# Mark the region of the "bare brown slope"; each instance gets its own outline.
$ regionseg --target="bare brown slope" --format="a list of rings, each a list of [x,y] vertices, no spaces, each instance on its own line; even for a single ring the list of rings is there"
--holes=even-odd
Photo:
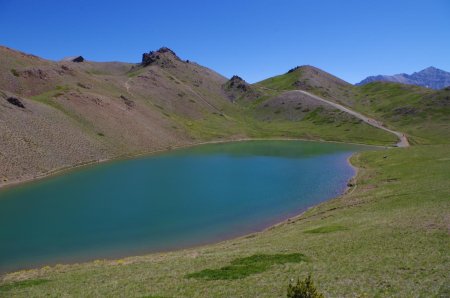
[[[54,169],[108,157],[110,156],[108,148],[99,138],[89,137],[67,116],[51,107],[28,99],[20,98],[20,102],[25,108],[17,107],[5,100],[9,95],[0,91],[0,178],[4,183],[13,180],[26,179],[49,172]]]
[[[53,62],[6,48],[0,47],[0,101],[0,175],[3,182],[22,179],[42,174],[58,168],[116,156],[143,153],[189,143],[194,141],[185,127],[185,119],[201,119],[214,113],[218,114],[227,105],[231,105],[220,89],[226,79],[210,70],[193,63],[167,57],[173,63],[170,68],[162,65],[136,66],[132,64],[115,62],[106,63],[86,62],[79,63],[69,62]],[[25,109],[15,106],[6,100],[10,97],[15,97],[25,104]]]

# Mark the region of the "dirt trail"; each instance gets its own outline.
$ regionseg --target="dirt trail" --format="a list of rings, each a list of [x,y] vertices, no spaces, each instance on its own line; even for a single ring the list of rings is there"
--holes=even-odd
[[[338,109],[354,116],[360,119],[370,125],[377,128],[384,130],[397,136],[399,141],[396,145],[399,147],[409,147],[409,143],[407,138],[404,133],[392,130],[385,127],[382,122],[376,120],[368,117],[339,104],[322,98],[318,96],[302,90],[293,90],[296,92],[302,93],[312,98],[317,100],[328,104]]]
[[[133,96],[133,93],[130,92],[130,87],[129,83],[132,78],[128,78],[124,85],[125,85],[125,87],[127,91],[127,93],[128,93]]]

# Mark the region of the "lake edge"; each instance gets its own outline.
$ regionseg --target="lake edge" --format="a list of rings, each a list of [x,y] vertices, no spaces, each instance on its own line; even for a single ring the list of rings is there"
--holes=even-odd
[[[190,245],[183,245],[160,250],[145,249],[141,252],[135,253],[116,254],[100,258],[82,259],[74,257],[72,262],[68,257],[67,261],[59,262],[46,262],[40,265],[25,267],[8,271],[1,271],[0,275],[29,270],[38,270],[49,266],[72,265],[90,263],[100,260],[103,261],[113,261],[118,259],[138,257],[155,254],[164,254],[173,252],[193,249],[217,244],[242,238],[252,237],[251,235],[259,234],[299,217],[311,208],[341,197],[347,193],[349,187],[343,186],[343,190],[337,195],[324,199],[317,203],[302,207],[295,211],[290,212],[289,216],[281,216],[275,220],[258,225],[253,228],[254,231],[246,231],[242,233],[227,233],[225,236],[221,235],[213,239],[206,240]],[[383,146],[364,145],[351,143],[322,141],[293,139],[239,139],[241,140],[207,142],[178,147],[173,149],[155,151],[149,154],[136,155],[131,157],[112,159],[69,168],[55,174],[49,175],[28,181],[30,183],[39,182],[44,179],[49,179],[59,175],[63,175],[73,171],[84,170],[90,166],[96,166],[99,164],[109,162],[117,162],[137,159],[151,157],[156,155],[203,145],[258,141],[295,141],[313,143],[330,143],[354,145],[371,148],[386,148]],[[345,159],[347,165],[352,169],[353,173],[348,179],[347,182],[355,178],[358,173],[358,168],[350,162],[350,158],[360,151],[348,152],[349,154]],[[14,186],[22,186],[29,183],[21,183]]]
[[[336,141],[318,140],[294,138],[244,138],[240,139],[235,139],[210,141],[174,146],[170,148],[160,149],[147,152],[128,155],[121,155],[110,158],[104,158],[106,159],[88,161],[55,169],[37,176],[14,180],[0,183],[0,201],[1,199],[1,194],[3,190],[18,187],[27,184],[62,175],[75,171],[97,165],[112,162],[116,162],[136,159],[154,156],[154,155],[168,153],[177,150],[184,149],[211,144],[220,144],[241,142],[254,141],[298,141],[307,142],[326,143],[345,144],[384,149],[394,148],[396,147],[391,147],[379,145],[373,145],[358,143]]]

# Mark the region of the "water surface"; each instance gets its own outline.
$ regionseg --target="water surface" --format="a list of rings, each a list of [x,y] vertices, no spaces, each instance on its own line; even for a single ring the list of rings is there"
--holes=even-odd
[[[251,141],[204,145],[135,159],[116,161],[82,168],[60,175],[0,191],[0,271],[8,271],[61,262],[80,261],[137,254],[146,252],[166,250],[212,242],[256,231],[297,213],[312,205],[341,194],[354,171],[345,160],[353,153],[369,147],[341,144],[295,141]]]

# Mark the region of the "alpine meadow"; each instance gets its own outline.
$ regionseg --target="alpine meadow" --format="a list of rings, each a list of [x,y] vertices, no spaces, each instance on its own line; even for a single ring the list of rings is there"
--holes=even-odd
[[[0,45],[0,297],[450,297],[450,73],[436,67],[450,67],[444,57],[450,47],[444,37],[450,27],[444,11],[450,12],[450,6],[444,1],[381,2],[377,4],[323,1],[311,4],[306,1],[279,3],[273,1],[165,3],[132,1],[128,4],[75,2],[62,5],[56,1],[41,4],[4,2],[0,9],[14,16],[23,6],[24,24],[10,25],[15,21],[4,13]]]

